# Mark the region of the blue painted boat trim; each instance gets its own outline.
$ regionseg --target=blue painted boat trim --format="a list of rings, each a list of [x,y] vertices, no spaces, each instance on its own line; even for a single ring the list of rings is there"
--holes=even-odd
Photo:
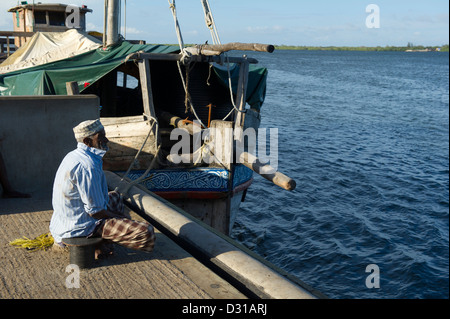
[[[151,170],[145,178],[152,177],[142,183],[148,190],[155,192],[163,192],[168,191],[172,192],[181,191],[223,192],[227,192],[231,174],[228,170],[220,168],[193,168],[191,169],[163,169]],[[233,189],[238,186],[250,180],[253,176],[253,171],[240,164],[235,166],[232,184]],[[128,176],[131,180],[137,180],[146,170],[136,170],[130,172]]]

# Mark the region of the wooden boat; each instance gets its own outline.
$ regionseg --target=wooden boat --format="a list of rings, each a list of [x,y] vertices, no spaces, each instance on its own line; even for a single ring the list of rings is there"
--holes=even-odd
[[[198,119],[203,123],[210,123],[210,129],[235,129],[236,114],[232,113],[226,121],[221,120],[233,109],[228,88],[210,73],[211,64],[207,61],[197,61],[195,65],[181,66],[183,75],[189,67],[189,84],[188,91],[195,109],[186,111],[186,95],[177,65],[181,54],[138,54],[129,58],[134,61],[128,65],[124,77],[139,73],[139,86],[142,93],[142,105],[134,115],[129,115],[130,107],[125,107],[128,116],[118,116],[122,113],[116,105],[117,112],[113,114],[112,105],[102,100],[102,121],[110,141],[110,149],[104,157],[104,169],[126,175],[131,180],[143,179],[140,183],[153,192],[169,201],[214,228],[226,234],[230,232],[240,206],[253,179],[253,170],[232,160],[233,150],[233,139],[228,140],[227,150],[222,155],[221,161],[207,164],[191,160],[187,163],[175,164],[168,160],[172,148],[179,140],[170,140],[170,135],[175,128],[192,129],[192,122]],[[259,111],[250,110],[242,121],[241,127],[258,129],[259,124]],[[122,87],[116,88],[117,91],[107,93],[134,101],[139,100],[129,89]],[[86,93],[100,94],[97,88],[86,89]],[[233,58],[233,62],[250,63],[244,58]],[[201,135],[207,127],[197,129]],[[194,136],[193,135],[190,152],[195,152],[192,148]],[[113,88],[106,84],[98,86]],[[245,94],[243,87],[239,95]],[[134,62],[139,60],[137,68]],[[117,82],[114,77],[111,82]],[[242,82],[248,82],[245,77]],[[142,88],[147,83],[148,88]],[[206,141],[201,141],[202,147]],[[245,106],[242,102],[241,109]],[[188,123],[182,121],[187,119]]]
[[[46,60],[31,67],[11,70],[0,67],[0,95],[96,94],[99,98],[101,107],[100,116],[109,140],[110,149],[104,157],[104,169],[116,172],[168,200],[222,233],[229,235],[240,205],[253,180],[254,171],[289,191],[295,188],[295,182],[279,172],[266,172],[267,165],[262,165],[257,158],[247,153],[242,132],[248,128],[258,129],[260,121],[260,108],[264,101],[267,73],[267,69],[255,67],[257,60],[246,56],[230,57],[225,52],[236,50],[272,52],[274,48],[270,45],[233,43],[195,46],[188,48],[170,46],[137,44],[119,39],[117,31],[105,30],[105,36],[96,49],[52,61]],[[175,130],[186,132],[191,146],[188,150],[173,155],[173,148],[179,141],[170,137]],[[184,156],[189,160],[178,163],[171,158],[175,155]],[[117,13],[107,8],[108,16],[117,19]],[[95,44],[96,39],[77,31]],[[10,83],[32,83],[32,85],[10,85]],[[215,159],[206,161],[205,156]]]

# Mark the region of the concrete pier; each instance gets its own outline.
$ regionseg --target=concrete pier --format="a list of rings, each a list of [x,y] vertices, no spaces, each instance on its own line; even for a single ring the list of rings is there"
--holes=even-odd
[[[155,250],[151,253],[135,251],[116,245],[114,254],[106,259],[96,261],[93,268],[79,271],[79,289],[73,279],[75,274],[69,263],[69,252],[51,250],[34,252],[8,245],[12,240],[23,237],[34,238],[47,232],[52,210],[50,198],[40,198],[36,194],[30,199],[0,199],[0,261],[0,299],[200,299],[246,299],[244,295],[206,267],[164,235],[157,230]],[[141,218],[131,212],[133,219]]]
[[[133,251],[117,245],[113,256],[96,262],[93,268],[78,271],[70,266],[69,252],[52,250],[31,252],[11,246],[9,242],[24,237],[32,239],[48,231],[52,213],[51,198],[53,180],[58,166],[64,156],[76,147],[72,127],[84,120],[99,117],[98,96],[0,97],[0,151],[4,158],[11,184],[17,191],[31,193],[32,199],[0,199],[0,299],[212,299],[244,299],[249,298],[298,299],[324,297],[319,293],[237,244],[231,239],[216,232],[158,196],[133,185],[129,190],[128,206],[136,211],[131,213],[133,219],[150,221],[158,232],[154,251],[150,253]],[[115,174],[106,171],[109,188],[114,190],[121,179]]]
[[[215,231],[210,227],[192,217],[179,208],[156,195],[141,187],[134,186],[130,187],[127,181],[122,181],[119,176],[111,172],[105,171],[109,189],[127,189],[128,203],[148,221],[165,232],[179,243],[194,253],[202,260],[208,263],[210,267],[232,282],[237,287],[254,297],[272,299],[315,299],[318,292],[300,281],[295,282],[286,277],[274,266],[251,253],[230,238]]]

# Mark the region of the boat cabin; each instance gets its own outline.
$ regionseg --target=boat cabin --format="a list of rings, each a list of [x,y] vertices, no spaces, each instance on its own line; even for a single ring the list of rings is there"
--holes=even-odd
[[[79,6],[79,23],[75,23],[75,26],[66,26],[66,20],[73,12],[70,6],[66,4],[55,3],[51,4],[46,4],[39,2],[35,4],[30,4],[26,1],[21,1],[21,4],[11,8],[7,11],[13,13],[13,28],[14,32],[63,32],[71,28],[75,27],[81,31],[86,32],[86,21],[85,14],[93,11],[85,5]],[[26,43],[31,36],[16,36],[14,44],[18,48],[25,43]]]

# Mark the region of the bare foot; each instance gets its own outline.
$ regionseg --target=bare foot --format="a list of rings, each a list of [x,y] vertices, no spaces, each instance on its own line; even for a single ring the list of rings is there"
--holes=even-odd
[[[95,259],[104,259],[112,255],[113,255],[113,244],[111,243],[103,242],[96,246],[95,253]]]

